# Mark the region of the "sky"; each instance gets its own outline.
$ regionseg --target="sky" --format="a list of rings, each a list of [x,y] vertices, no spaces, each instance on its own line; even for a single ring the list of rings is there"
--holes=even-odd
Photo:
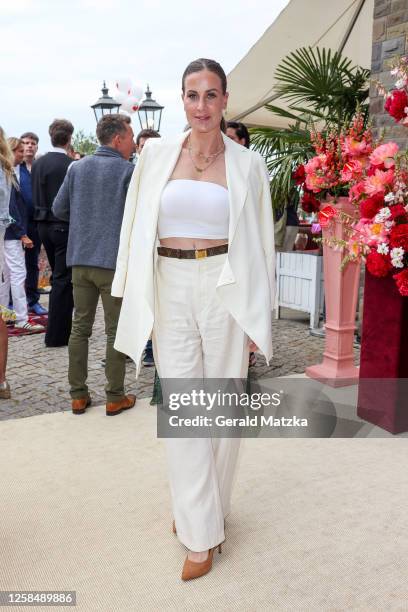
[[[90,105],[97,101],[104,78],[113,95],[115,82],[121,77],[129,78],[144,89],[148,82],[154,97],[163,107],[161,135],[172,135],[182,131],[185,121],[181,100],[181,75],[189,62],[199,57],[207,57],[217,60],[228,74],[263,34],[287,4],[287,0],[172,0],[0,0],[0,124],[8,136],[19,136],[26,131],[33,131],[40,136],[40,153],[49,150],[48,126],[55,117],[69,119],[77,130],[82,129],[87,133],[95,131],[96,122]],[[135,114],[131,120],[136,133],[141,128]]]

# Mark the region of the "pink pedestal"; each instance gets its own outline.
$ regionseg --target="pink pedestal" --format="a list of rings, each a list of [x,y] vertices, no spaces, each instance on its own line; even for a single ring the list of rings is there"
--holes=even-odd
[[[323,261],[326,315],[325,330],[325,350],[323,354],[323,362],[306,368],[306,375],[314,379],[318,379],[333,387],[347,386],[358,383],[359,370],[354,364],[353,346],[360,271],[360,265],[356,263],[349,263],[343,271],[339,270],[345,253],[323,245]],[[335,237],[339,239],[345,239],[343,223],[335,217],[327,228],[323,228],[323,238]],[[332,204],[335,208],[349,214],[353,212],[353,206],[349,203],[348,198],[339,198],[336,204]]]

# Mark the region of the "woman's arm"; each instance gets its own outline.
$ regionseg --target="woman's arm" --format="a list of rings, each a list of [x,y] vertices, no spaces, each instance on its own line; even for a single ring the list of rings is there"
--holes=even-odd
[[[9,218],[9,206],[11,185],[7,181],[6,175],[3,169],[0,166],[0,225],[3,220],[3,226]]]
[[[13,185],[11,193],[9,211],[13,221],[10,226],[13,230],[14,234],[18,239],[22,239],[26,235],[27,231],[27,225],[25,217],[24,218],[23,207],[26,205],[22,202],[21,195]]]

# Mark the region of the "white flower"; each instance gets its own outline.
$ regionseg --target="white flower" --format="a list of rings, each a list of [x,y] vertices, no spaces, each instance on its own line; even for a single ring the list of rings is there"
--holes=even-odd
[[[384,201],[387,203],[393,202],[393,201],[395,197],[394,193],[391,192],[386,195],[385,194]]]
[[[384,226],[386,230],[390,230],[395,224],[395,222],[391,220],[392,221],[388,220],[389,221],[385,221]]]
[[[385,221],[391,217],[391,212],[389,207],[384,207],[380,209],[380,210],[377,214],[374,219],[376,223],[381,223]]]
[[[403,78],[401,78],[396,81],[395,85],[397,89],[402,89],[405,85],[405,79]]]
[[[392,248],[390,255],[391,255],[391,262],[394,267],[399,268],[403,268],[404,266],[403,260],[404,254],[404,250],[402,247]]]
[[[388,254],[389,250],[389,248],[387,244],[383,242],[384,243],[379,243],[377,247],[377,252],[380,254],[384,254],[384,255]]]

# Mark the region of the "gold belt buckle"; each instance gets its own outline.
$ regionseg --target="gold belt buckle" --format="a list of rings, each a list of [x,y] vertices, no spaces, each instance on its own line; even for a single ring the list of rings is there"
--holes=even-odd
[[[196,249],[195,252],[195,258],[198,259],[199,259],[207,257],[207,249]]]

